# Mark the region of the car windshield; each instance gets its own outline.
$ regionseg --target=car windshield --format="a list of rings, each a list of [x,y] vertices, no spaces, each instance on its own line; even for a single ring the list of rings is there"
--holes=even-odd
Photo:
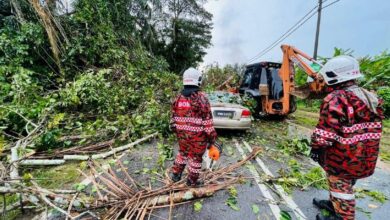
[[[207,94],[210,102],[213,103],[226,103],[237,104],[241,105],[242,104],[242,100],[238,94],[236,94],[225,92],[212,92]]]

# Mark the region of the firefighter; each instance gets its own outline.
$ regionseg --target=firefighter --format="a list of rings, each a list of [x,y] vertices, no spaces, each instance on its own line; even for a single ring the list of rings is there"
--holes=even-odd
[[[210,104],[205,94],[199,89],[202,81],[202,73],[193,68],[188,68],[183,75],[183,82],[184,88],[179,96],[178,95],[172,105],[171,128],[176,134],[179,142],[179,150],[172,168],[171,179],[175,182],[180,181],[184,169],[188,164],[188,170],[187,185],[192,186],[196,186],[203,184],[198,180],[202,162],[202,156],[208,146],[213,146],[217,136],[216,132],[213,125],[213,121]],[[215,152],[214,147],[212,152]]]
[[[356,180],[370,176],[374,173],[379,150],[379,146],[382,130],[383,111],[382,106],[382,101],[373,93],[361,88],[357,85],[355,80],[363,76],[360,72],[358,61],[350,56],[338,56],[329,60],[320,71],[320,73],[328,86],[328,90],[329,94],[325,97],[321,106],[319,121],[311,137],[311,151],[310,155],[312,159],[320,164],[326,173],[329,186],[330,196],[330,200],[320,200],[316,198],[313,199],[313,204],[322,209],[326,209],[332,214],[325,216],[321,213],[317,215],[316,220],[323,220],[354,219],[355,215],[355,200],[353,189]]]

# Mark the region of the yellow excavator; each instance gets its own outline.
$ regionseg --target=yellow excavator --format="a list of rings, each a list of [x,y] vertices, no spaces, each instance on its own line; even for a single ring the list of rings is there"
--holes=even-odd
[[[281,48],[283,52],[283,59],[282,63],[264,62],[257,63],[246,66],[242,82],[238,91],[243,95],[247,95],[251,97],[256,101],[255,114],[266,115],[274,115],[285,116],[295,111],[296,109],[295,97],[305,98],[309,97],[320,97],[324,92],[326,85],[321,75],[317,73],[313,66],[321,67],[321,64],[308,55],[294,47],[289,45],[282,45]],[[295,65],[301,69],[308,75],[309,79],[307,85],[298,88],[295,83]]]

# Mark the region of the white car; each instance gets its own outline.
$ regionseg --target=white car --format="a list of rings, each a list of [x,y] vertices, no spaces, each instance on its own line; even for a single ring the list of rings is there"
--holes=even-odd
[[[213,118],[215,128],[220,129],[245,130],[250,129],[252,121],[251,113],[249,109],[241,105],[243,102],[239,94],[222,91],[216,91],[214,92],[209,92],[207,95],[210,102]]]

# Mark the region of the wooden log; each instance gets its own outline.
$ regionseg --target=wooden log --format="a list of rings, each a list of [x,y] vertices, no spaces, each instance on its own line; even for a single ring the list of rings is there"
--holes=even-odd
[[[15,146],[11,148],[11,164],[12,164],[10,168],[10,175],[11,179],[15,179],[19,178],[18,167],[18,163],[15,161],[18,161],[18,149],[20,145],[20,141],[21,140],[17,141]]]
[[[27,166],[47,166],[56,165],[60,165],[65,163],[65,160],[61,159],[32,159],[30,160],[24,160],[19,163],[20,165]]]

